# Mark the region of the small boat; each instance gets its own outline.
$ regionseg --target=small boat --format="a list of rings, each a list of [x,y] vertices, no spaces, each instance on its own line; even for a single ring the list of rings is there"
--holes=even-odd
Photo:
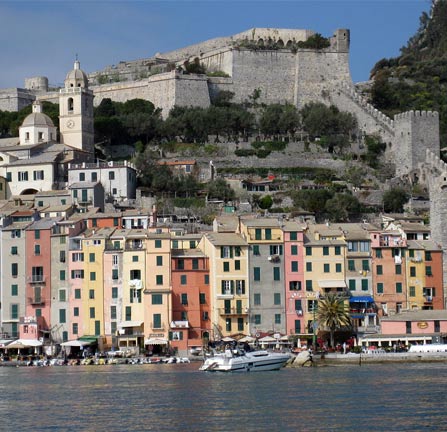
[[[237,372],[263,371],[280,370],[291,358],[290,354],[282,353],[275,353],[261,350],[247,352],[237,349],[227,349],[222,353],[218,353],[206,359],[205,361],[199,370],[204,371]]]

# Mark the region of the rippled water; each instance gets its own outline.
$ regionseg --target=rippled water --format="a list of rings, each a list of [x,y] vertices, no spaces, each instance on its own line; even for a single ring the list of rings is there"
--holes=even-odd
[[[285,369],[279,371],[236,374],[218,374],[198,372],[199,363],[166,365],[135,365],[22,368],[0,367],[0,431],[272,431],[447,431],[447,363],[349,366]]]

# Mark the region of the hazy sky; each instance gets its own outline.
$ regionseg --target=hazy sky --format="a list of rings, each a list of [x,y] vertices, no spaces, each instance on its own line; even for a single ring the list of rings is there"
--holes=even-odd
[[[380,58],[397,56],[400,49],[418,29],[420,16],[423,11],[429,12],[431,0],[288,0],[205,0],[201,1],[185,0],[56,0],[50,1],[0,0],[0,88],[23,87],[25,77],[47,76],[51,84],[62,84],[67,72],[72,69],[75,55],[78,54],[82,69],[88,73],[122,61],[148,57],[216,37],[227,36],[255,27],[309,29],[328,37],[338,28],[347,28],[351,30],[351,45],[350,60],[352,77],[355,82],[367,80],[372,67]]]

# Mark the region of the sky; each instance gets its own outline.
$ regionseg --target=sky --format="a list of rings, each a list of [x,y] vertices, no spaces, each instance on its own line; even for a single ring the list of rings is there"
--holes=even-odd
[[[23,87],[25,78],[37,76],[48,76],[50,85],[62,85],[67,72],[72,69],[77,54],[83,70],[88,73],[100,70],[107,66],[151,56],[217,37],[232,35],[256,27],[303,29],[312,30],[326,37],[332,36],[336,28],[349,28],[351,33],[350,65],[353,82],[366,81],[373,66],[380,59],[398,56],[401,48],[417,31],[421,14],[430,10],[431,0],[233,0],[71,0],[0,0],[0,88]]]

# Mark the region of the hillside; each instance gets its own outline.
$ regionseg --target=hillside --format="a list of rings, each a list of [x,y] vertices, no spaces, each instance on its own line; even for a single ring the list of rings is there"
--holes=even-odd
[[[438,1],[434,0],[432,6],[430,14],[424,12],[420,18],[420,26],[414,36],[410,38],[406,46],[402,47],[400,57],[379,60],[370,73],[374,83],[371,90],[371,103],[389,116],[409,110],[437,110],[440,114],[441,148],[445,147],[447,143],[447,1]]]

